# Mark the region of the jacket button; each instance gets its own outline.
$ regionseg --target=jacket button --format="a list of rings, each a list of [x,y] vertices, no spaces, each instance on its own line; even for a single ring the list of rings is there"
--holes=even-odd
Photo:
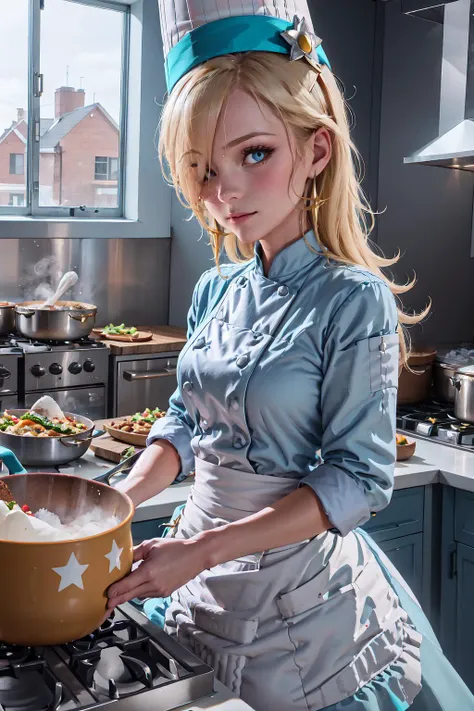
[[[238,280],[237,281],[238,285],[242,287],[247,285],[247,280],[244,276],[240,276]]]
[[[204,337],[201,337],[197,339],[193,347],[195,349],[199,349],[204,347],[206,343],[206,341]]]
[[[236,363],[237,367],[242,369],[246,367],[248,364],[250,359],[248,354],[245,354],[240,356],[236,359]]]
[[[191,382],[190,381],[186,381],[183,385],[183,389],[186,393],[190,393],[193,389],[193,386]]]
[[[281,297],[287,296],[289,292],[289,288],[285,285],[281,285],[278,289],[278,295],[283,296]]]
[[[263,334],[255,332],[253,332],[253,343],[257,343],[261,342],[263,338]]]

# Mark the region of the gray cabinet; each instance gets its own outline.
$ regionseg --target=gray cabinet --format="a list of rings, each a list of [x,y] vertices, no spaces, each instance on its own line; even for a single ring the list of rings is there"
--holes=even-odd
[[[375,514],[363,527],[378,544],[399,571],[420,601],[426,613],[434,625],[436,621],[432,619],[433,599],[432,581],[434,549],[432,544],[433,538],[433,486],[395,490],[388,508]]]
[[[441,557],[442,561],[440,618],[441,622],[440,640],[445,653],[470,689],[474,692],[474,663],[472,653],[472,643],[474,633],[474,494],[443,486],[443,505],[442,528]]]
[[[423,579],[423,533],[418,533],[398,538],[380,543],[380,547],[395,566],[406,581],[416,596],[421,599],[422,595]]]

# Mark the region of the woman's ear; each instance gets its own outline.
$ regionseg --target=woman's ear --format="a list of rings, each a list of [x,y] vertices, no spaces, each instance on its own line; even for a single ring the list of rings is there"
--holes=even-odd
[[[325,127],[321,127],[314,132],[309,140],[313,151],[313,160],[309,177],[314,178],[322,172],[329,162],[332,154],[332,142],[330,132]]]

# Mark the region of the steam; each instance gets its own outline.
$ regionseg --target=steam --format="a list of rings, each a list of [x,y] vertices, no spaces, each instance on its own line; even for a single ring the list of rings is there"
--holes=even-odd
[[[42,258],[31,267],[27,271],[22,280],[24,288],[24,297],[25,301],[46,301],[53,297],[60,280],[64,273],[61,267],[59,259],[55,255],[50,255]],[[83,301],[87,300],[82,297],[82,290],[77,286],[72,288],[67,297],[70,300]],[[70,267],[75,270],[75,266]]]

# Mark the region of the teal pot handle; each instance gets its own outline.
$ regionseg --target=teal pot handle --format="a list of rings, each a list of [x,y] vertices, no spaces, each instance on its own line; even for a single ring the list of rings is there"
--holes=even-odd
[[[0,446],[0,461],[3,461],[6,466],[8,470],[9,474],[26,474],[27,472],[19,461],[14,453],[10,449]]]

